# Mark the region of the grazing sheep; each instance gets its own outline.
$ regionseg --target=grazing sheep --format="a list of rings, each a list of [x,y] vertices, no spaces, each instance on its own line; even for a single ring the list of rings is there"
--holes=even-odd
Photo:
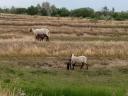
[[[80,69],[81,67],[81,70],[86,63],[86,69],[88,70],[87,57],[83,56],[74,56],[74,54],[72,54],[71,59],[71,63],[70,63],[73,70],[74,70],[74,66],[77,66],[79,64],[81,65]],[[69,66],[68,64],[67,66]]]
[[[49,30],[45,28],[38,29],[34,29],[32,28],[31,27],[30,32],[33,32],[35,36],[36,39],[42,41],[40,40],[44,41],[43,40],[46,36],[46,41],[49,41]]]

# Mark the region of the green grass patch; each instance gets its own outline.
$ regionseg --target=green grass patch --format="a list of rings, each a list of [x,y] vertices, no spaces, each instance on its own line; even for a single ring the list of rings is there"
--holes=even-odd
[[[7,89],[9,90],[17,96],[21,96],[18,94],[26,94],[26,96],[125,96],[125,95],[127,91],[127,80],[128,76],[126,73],[119,70],[99,69],[90,70],[86,71],[82,70],[68,71],[65,69],[45,69],[30,67],[21,66],[14,64],[9,63],[11,62],[6,62],[4,63],[0,63],[0,83],[2,90]]]

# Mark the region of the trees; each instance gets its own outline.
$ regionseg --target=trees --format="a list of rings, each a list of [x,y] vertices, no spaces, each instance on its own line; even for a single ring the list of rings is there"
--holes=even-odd
[[[51,16],[58,16],[58,10],[55,5],[51,5]]]
[[[27,13],[27,9],[25,8],[16,8],[14,12],[17,14],[26,14]]]
[[[63,17],[67,16],[71,15],[70,14],[69,10],[63,7],[63,8],[58,9],[58,12],[59,16],[63,16]]]
[[[124,11],[120,12],[116,12],[111,16],[116,20],[124,20],[128,19],[128,12],[122,12]]]
[[[15,14],[16,13],[16,9],[13,5],[10,10],[10,14],[11,13]]]
[[[52,11],[51,13],[51,7],[49,2],[44,2],[43,1],[42,6],[41,14],[47,16],[51,16]]]
[[[90,8],[80,8],[78,9],[72,10],[71,12],[71,16],[78,17],[93,17],[94,15],[94,10]]]
[[[97,19],[108,20],[112,19],[119,20],[123,20],[128,19],[128,11],[116,12],[114,8],[110,9],[106,6],[103,7],[100,11],[96,11],[93,9],[88,7],[75,9],[71,10],[68,10],[68,9],[64,7],[60,8],[58,8],[54,5],[50,5],[50,3],[48,2],[43,2],[42,4],[38,4],[35,6],[32,5],[27,8],[16,8],[13,6],[10,8],[3,8],[5,9],[0,8],[0,13],[6,13],[21,14],[35,15],[48,16],[53,16],[68,17],[66,16],[76,17],[89,18],[87,17]]]
[[[101,11],[104,16],[107,16],[109,14],[109,10],[107,6],[104,6]]]
[[[39,12],[38,11],[37,7],[31,6],[29,8],[28,6],[27,13],[27,14],[31,15],[35,15]]]
[[[38,4],[36,5],[37,11],[38,9],[37,15],[41,15],[41,11],[42,9],[40,4]]]

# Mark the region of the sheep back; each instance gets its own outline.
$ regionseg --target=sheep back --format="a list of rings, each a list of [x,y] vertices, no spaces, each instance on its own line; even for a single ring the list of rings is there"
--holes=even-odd
[[[40,34],[47,34],[45,35],[49,36],[49,30],[45,28],[41,28],[43,29],[34,29],[33,32],[35,35]]]
[[[87,63],[87,57],[83,56],[77,56],[79,57],[74,56],[71,58],[71,62],[74,63]]]

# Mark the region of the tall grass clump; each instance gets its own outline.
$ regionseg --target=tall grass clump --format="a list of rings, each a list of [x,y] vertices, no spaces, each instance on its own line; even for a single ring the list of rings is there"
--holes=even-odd
[[[0,42],[1,47],[0,50],[1,51],[0,56],[36,56],[53,57],[59,57],[70,56],[72,52],[73,53],[77,55],[84,55],[94,57],[104,57],[121,58],[127,58],[128,56],[128,51],[127,46],[128,48],[128,43],[124,41],[120,42],[117,42],[117,43],[113,41],[109,42],[100,41],[78,42],[63,42],[55,41],[47,43],[45,42],[36,42],[30,41],[32,42],[21,41],[13,42],[13,40],[10,44],[10,42]]]
[[[23,88],[24,91],[27,96],[123,96],[125,95],[125,91],[123,89],[119,88],[114,89],[112,88],[102,87],[98,87],[94,86],[96,87],[87,87],[83,88],[79,87],[75,88],[77,87],[60,88],[47,88],[43,89],[41,88],[37,88],[33,89],[28,87],[29,88]]]

